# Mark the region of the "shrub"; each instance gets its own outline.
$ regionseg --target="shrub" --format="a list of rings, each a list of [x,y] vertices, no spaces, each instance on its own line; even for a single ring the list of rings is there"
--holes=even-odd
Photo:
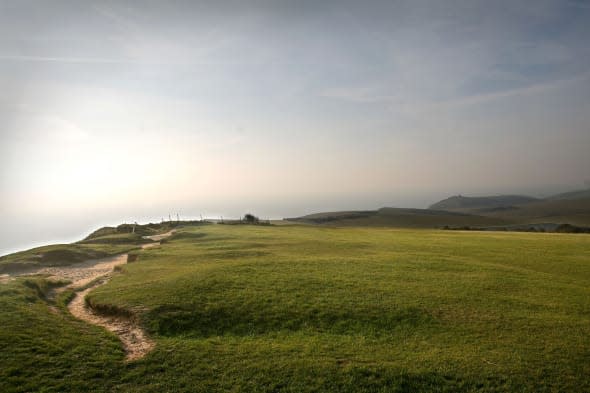
[[[247,222],[245,223],[255,224],[259,223],[259,218],[249,213],[245,215],[244,216],[243,221]]]

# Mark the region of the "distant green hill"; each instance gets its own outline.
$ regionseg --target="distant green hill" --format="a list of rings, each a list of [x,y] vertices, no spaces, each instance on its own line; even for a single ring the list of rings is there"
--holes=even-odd
[[[483,197],[476,197],[454,196],[438,202],[430,206],[430,208],[452,212],[460,212],[500,219],[517,224],[551,223],[558,224],[569,224],[586,226],[590,225],[590,190],[579,190],[551,196],[545,199],[538,199],[526,196],[510,195]]]
[[[478,228],[503,227],[507,230],[514,228],[522,228],[529,224],[537,224],[534,228],[541,226],[545,229],[555,228],[561,224],[567,224],[586,227],[590,226],[590,190],[581,190],[556,195],[545,199],[541,199],[519,195],[505,195],[478,197],[453,196],[440,201],[432,205],[427,209],[397,208],[383,208],[376,210],[329,212],[316,213],[294,218],[284,219],[290,222],[332,226],[398,227],[403,228],[438,228],[445,227],[458,228],[465,227]]]
[[[429,209],[437,210],[458,211],[464,211],[476,209],[508,209],[515,205],[521,205],[537,201],[539,200],[530,196],[512,195],[486,196],[484,197],[468,197],[459,195],[447,198],[429,206]]]
[[[546,223],[569,224],[586,226],[590,225],[590,197],[586,198],[570,199],[541,200],[517,206],[509,210],[484,212],[480,210],[479,214],[503,219],[517,223]]]
[[[448,226],[482,226],[505,225],[511,223],[503,218],[490,217],[454,212],[424,209],[398,208],[382,208],[374,211],[351,211],[318,213],[296,218],[285,219],[294,222],[302,222],[312,224],[320,224],[334,226],[355,226],[388,227],[427,228],[434,228]]]
[[[581,199],[590,198],[590,189],[586,189],[584,190],[578,190],[559,194],[546,198],[548,200],[564,200]]]

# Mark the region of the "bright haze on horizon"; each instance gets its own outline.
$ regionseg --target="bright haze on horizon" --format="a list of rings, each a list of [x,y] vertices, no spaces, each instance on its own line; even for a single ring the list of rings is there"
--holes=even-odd
[[[236,216],[250,211],[263,217],[290,217],[316,211],[377,208],[382,206],[423,207],[451,194],[526,193],[534,196],[583,187],[590,170],[590,2],[581,0],[537,1],[193,1],[120,1],[0,0],[0,177],[1,205],[0,254],[53,240],[77,240],[99,225],[155,219],[179,212],[181,217]]]

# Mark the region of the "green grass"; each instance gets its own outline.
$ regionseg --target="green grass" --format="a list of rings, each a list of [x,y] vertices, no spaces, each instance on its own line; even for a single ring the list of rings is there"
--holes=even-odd
[[[374,211],[355,211],[335,212],[317,213],[297,218],[285,219],[295,223],[297,222],[342,227],[382,227],[405,228],[441,228],[445,226],[484,226],[505,225],[512,222],[503,218],[489,217],[480,215],[438,210],[402,208],[382,208]]]
[[[91,303],[135,311],[158,345],[145,359],[126,365],[116,339],[106,332],[50,310],[41,293],[22,281],[0,285],[0,325],[11,327],[0,332],[0,391],[95,391],[148,392],[179,391],[212,392],[218,391],[285,392],[520,391],[525,392],[590,391],[590,235],[474,232],[359,228],[220,226],[183,229],[161,247],[142,251],[137,262],[127,265],[108,284],[90,292]]]
[[[114,242],[90,244],[61,244],[38,247],[25,251],[15,253],[0,257],[0,273],[7,273],[42,267],[69,265],[91,259],[102,258],[122,253],[139,247],[138,243],[118,242]]]
[[[489,219],[503,220],[509,223],[518,224],[551,223],[561,224],[566,223],[579,226],[590,226],[590,190],[576,191],[578,192],[567,193],[550,198],[523,203],[516,203],[509,200],[515,198],[506,196],[500,197],[466,198],[446,200],[430,206],[436,208],[445,208],[451,211],[460,212],[487,217]],[[497,210],[487,208],[481,204],[474,206],[466,206],[465,202],[476,202],[480,200],[503,200],[505,204],[497,203],[510,208]],[[471,225],[484,225],[472,223]]]
[[[39,247],[24,251],[14,253],[0,257],[0,274],[19,272],[36,269],[41,267],[70,265],[90,259],[103,258],[123,253],[140,248],[141,244],[152,242],[142,236],[154,235],[170,231],[180,225],[189,226],[202,226],[208,223],[194,221],[155,223],[142,225],[122,224],[116,227],[105,227],[98,229],[82,240],[71,244],[59,244]]]
[[[103,227],[96,230],[86,237],[82,242],[89,242],[100,238],[104,239],[114,235],[127,235],[132,239],[140,238],[143,236],[155,235],[167,232],[181,226],[201,226],[210,224],[209,222],[203,221],[166,221],[168,222],[143,224],[122,224],[115,227]],[[111,238],[117,239],[116,236]]]
[[[22,392],[43,391],[62,392],[105,391],[112,382],[119,374],[124,355],[117,338],[102,329],[77,320],[65,313],[63,304],[56,304],[44,298],[49,288],[46,280],[28,278],[15,281],[0,285],[0,318],[1,322],[0,335],[0,392]]]
[[[520,206],[518,209],[495,213],[490,213],[489,215],[519,222],[538,223],[546,222],[561,223],[567,223],[580,226],[590,226],[590,197],[570,200],[544,200]]]
[[[144,237],[138,233],[114,233],[112,234],[108,234],[85,239],[77,243],[80,244],[137,244],[148,243],[152,240],[142,238]]]

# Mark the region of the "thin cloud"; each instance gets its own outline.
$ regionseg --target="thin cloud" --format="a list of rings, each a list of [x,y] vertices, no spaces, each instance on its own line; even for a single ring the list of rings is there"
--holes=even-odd
[[[388,102],[394,100],[396,97],[389,95],[376,94],[377,89],[374,87],[337,87],[333,88],[329,88],[324,90],[319,93],[320,97],[332,98],[347,101],[359,103],[371,103]]]
[[[479,104],[500,99],[518,96],[527,96],[544,93],[550,90],[561,88],[568,85],[586,80],[590,77],[590,73],[584,73],[575,77],[531,85],[526,87],[510,89],[498,92],[469,96],[441,103],[446,106],[459,106]]]
[[[128,59],[97,58],[75,57],[62,57],[40,56],[33,56],[11,55],[1,55],[0,60],[11,61],[34,62],[48,62],[71,63],[96,63],[117,64],[138,63],[137,61]]]
[[[519,88],[507,89],[502,91],[490,93],[466,96],[458,98],[438,101],[434,101],[429,99],[417,100],[432,104],[432,106],[460,106],[473,105],[510,97],[539,94],[548,91],[586,80],[590,77],[590,72],[583,73],[571,78],[541,83]],[[395,95],[391,95],[379,94],[378,88],[372,87],[338,87],[326,89],[320,92],[318,96],[329,98],[358,103],[380,103],[393,104],[403,100],[403,94]]]
[[[114,9],[105,5],[99,5],[93,4],[89,6],[98,14],[110,21],[115,23],[122,31],[129,34],[132,34],[136,37],[141,36],[141,30],[137,24],[128,18],[122,16],[121,13],[116,12]]]

